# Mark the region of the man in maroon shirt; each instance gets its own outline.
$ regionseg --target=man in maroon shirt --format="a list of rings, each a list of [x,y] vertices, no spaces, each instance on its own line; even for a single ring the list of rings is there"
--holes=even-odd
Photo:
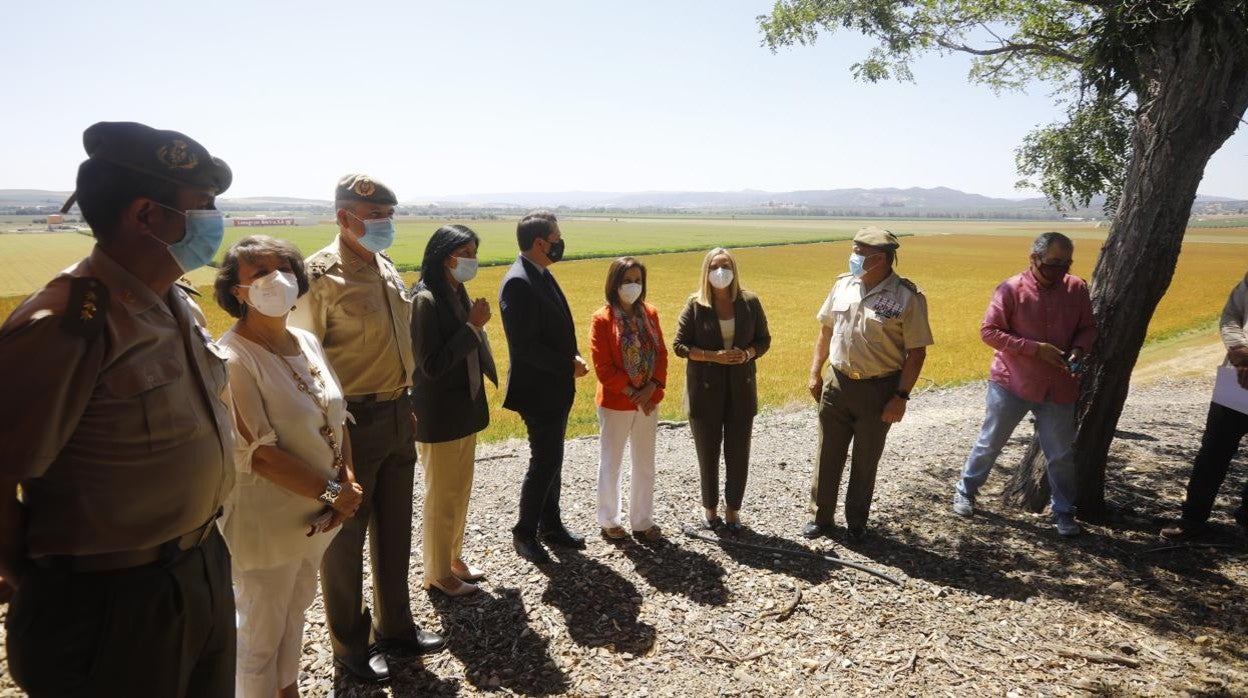
[[[980,435],[965,464],[954,497],[953,512],[965,517],[972,516],[975,496],[1019,421],[1029,412],[1035,414],[1035,428],[1048,463],[1047,474],[1051,488],[1051,506],[1059,535],[1076,536],[1082,531],[1074,519],[1076,474],[1072,451],[1075,434],[1075,404],[1079,390],[1075,370],[1098,336],[1086,282],[1068,273],[1073,257],[1073,241],[1058,232],[1045,232],[1032,245],[1030,268],[998,285],[981,326],[982,341],[995,349],[988,387],[986,416]]]

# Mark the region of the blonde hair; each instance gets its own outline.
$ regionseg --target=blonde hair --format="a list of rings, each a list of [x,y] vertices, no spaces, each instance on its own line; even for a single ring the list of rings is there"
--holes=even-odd
[[[713,289],[709,281],[710,266],[713,259],[720,255],[725,255],[729,261],[729,267],[733,273],[733,279],[728,288],[731,299],[735,301],[741,289],[740,282],[740,277],[734,257],[727,248],[717,247],[708,252],[702,263],[700,282],[695,298],[698,304],[708,307],[712,307]]]

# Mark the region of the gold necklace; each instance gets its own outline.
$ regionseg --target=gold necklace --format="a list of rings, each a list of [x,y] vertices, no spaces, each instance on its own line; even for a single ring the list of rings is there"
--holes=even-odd
[[[298,390],[308,396],[316,405],[322,414],[325,422],[319,431],[326,440],[334,456],[334,463],[335,469],[340,471],[345,463],[340,446],[336,438],[329,414],[328,405],[328,399],[318,399],[312,392],[309,385],[285,356],[274,350],[266,339],[260,338],[266,349],[276,356],[287,366],[296,385]],[[322,395],[325,395],[327,388],[323,375],[319,368],[307,355],[304,351],[301,343],[295,336],[295,342],[301,356],[308,365],[308,371],[320,389]]]

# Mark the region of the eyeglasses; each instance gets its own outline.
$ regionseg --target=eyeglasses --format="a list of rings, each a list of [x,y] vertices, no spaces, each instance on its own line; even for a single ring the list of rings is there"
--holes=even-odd
[[[1041,261],[1040,266],[1057,269],[1067,269],[1071,267],[1073,263],[1073,259],[1069,261]]]

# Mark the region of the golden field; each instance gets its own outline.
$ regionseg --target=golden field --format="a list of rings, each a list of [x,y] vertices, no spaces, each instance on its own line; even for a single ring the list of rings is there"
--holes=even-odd
[[[1029,241],[1022,235],[1001,236],[936,234],[903,238],[897,271],[916,282],[926,293],[936,345],[930,348],[919,388],[945,385],[985,378],[991,352],[979,339],[979,323],[996,283],[1026,267]],[[819,329],[814,317],[835,277],[844,271],[851,243],[837,242],[737,249],[742,284],[760,295],[770,323],[773,340],[771,351],[759,359],[760,401],[769,408],[810,400],[805,388],[814,337]],[[1174,281],[1150,325],[1149,338],[1155,340],[1194,330],[1207,330],[1218,316],[1230,289],[1245,275],[1246,247],[1240,241],[1247,231],[1241,229],[1224,242],[1188,242],[1184,246]],[[679,312],[696,285],[703,252],[685,252],[641,256],[649,268],[648,300],[658,308],[669,348]],[[552,267],[575,314],[583,350],[587,349],[590,316],[603,302],[603,284],[609,260],[564,261]],[[580,380],[576,405],[570,421],[570,437],[597,432],[593,375]],[[680,419],[684,362],[671,355],[668,381],[670,391],[661,411],[663,419]],[[487,297],[496,308],[497,287],[507,266],[485,267],[468,288],[473,295]],[[497,407],[491,411],[493,422],[483,438],[492,440],[524,433],[516,415]],[[1096,239],[1078,239],[1073,272],[1087,279],[1098,251]],[[201,302],[215,336],[225,331],[232,321],[206,296]],[[506,341],[497,315],[488,327],[502,374],[507,366]],[[6,317],[21,297],[0,298],[0,318]],[[575,244],[576,228],[568,225],[569,246]],[[497,390],[490,390],[491,405],[502,402]],[[410,283],[416,274],[404,274]]]

